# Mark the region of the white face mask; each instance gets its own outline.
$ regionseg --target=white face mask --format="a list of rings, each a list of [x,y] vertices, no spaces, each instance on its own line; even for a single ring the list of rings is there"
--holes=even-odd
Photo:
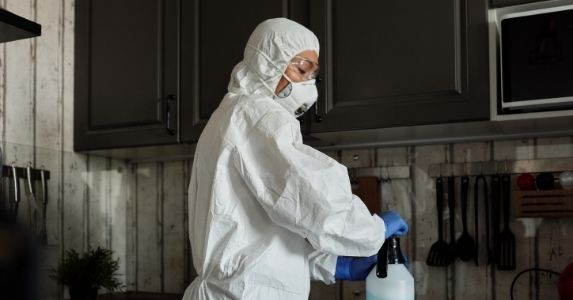
[[[278,103],[296,116],[297,118],[303,114],[317,101],[318,93],[315,79],[298,82],[289,81],[289,84],[274,97]]]

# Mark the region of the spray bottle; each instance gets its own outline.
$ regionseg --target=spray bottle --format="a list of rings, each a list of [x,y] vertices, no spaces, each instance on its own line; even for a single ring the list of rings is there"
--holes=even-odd
[[[404,264],[405,260],[400,248],[400,239],[393,237],[386,240],[378,253],[377,266],[369,274],[366,280],[366,300],[414,300],[415,296],[415,290],[414,279]]]

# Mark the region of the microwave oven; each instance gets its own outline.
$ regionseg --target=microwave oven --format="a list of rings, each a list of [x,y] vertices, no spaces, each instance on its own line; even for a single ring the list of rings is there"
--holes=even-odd
[[[495,49],[490,50],[490,56],[494,54],[495,92],[497,115],[507,115],[523,113],[560,111],[573,109],[573,1],[563,1],[556,0],[496,9],[493,13],[494,36],[489,38]]]

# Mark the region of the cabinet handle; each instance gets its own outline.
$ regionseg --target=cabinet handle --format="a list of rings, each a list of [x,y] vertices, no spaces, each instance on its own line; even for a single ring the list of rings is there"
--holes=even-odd
[[[361,295],[361,290],[359,289],[355,289],[353,293],[356,297],[357,296]]]
[[[174,120],[173,121],[172,110],[172,105],[177,105],[176,100],[176,96],[172,95],[168,95],[166,99],[166,128],[167,132],[171,135],[175,135],[176,133],[176,127],[172,124]]]
[[[322,122],[322,117],[318,112],[318,103],[315,103],[314,106],[314,115],[315,121],[319,123]]]

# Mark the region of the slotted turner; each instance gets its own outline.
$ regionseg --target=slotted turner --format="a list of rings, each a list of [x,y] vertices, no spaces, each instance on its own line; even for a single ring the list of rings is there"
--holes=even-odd
[[[445,266],[450,264],[451,262],[449,258],[449,246],[446,242],[443,237],[443,212],[444,200],[443,181],[443,177],[436,178],[436,198],[438,222],[438,239],[432,246],[428,255],[426,263],[430,266]]]

